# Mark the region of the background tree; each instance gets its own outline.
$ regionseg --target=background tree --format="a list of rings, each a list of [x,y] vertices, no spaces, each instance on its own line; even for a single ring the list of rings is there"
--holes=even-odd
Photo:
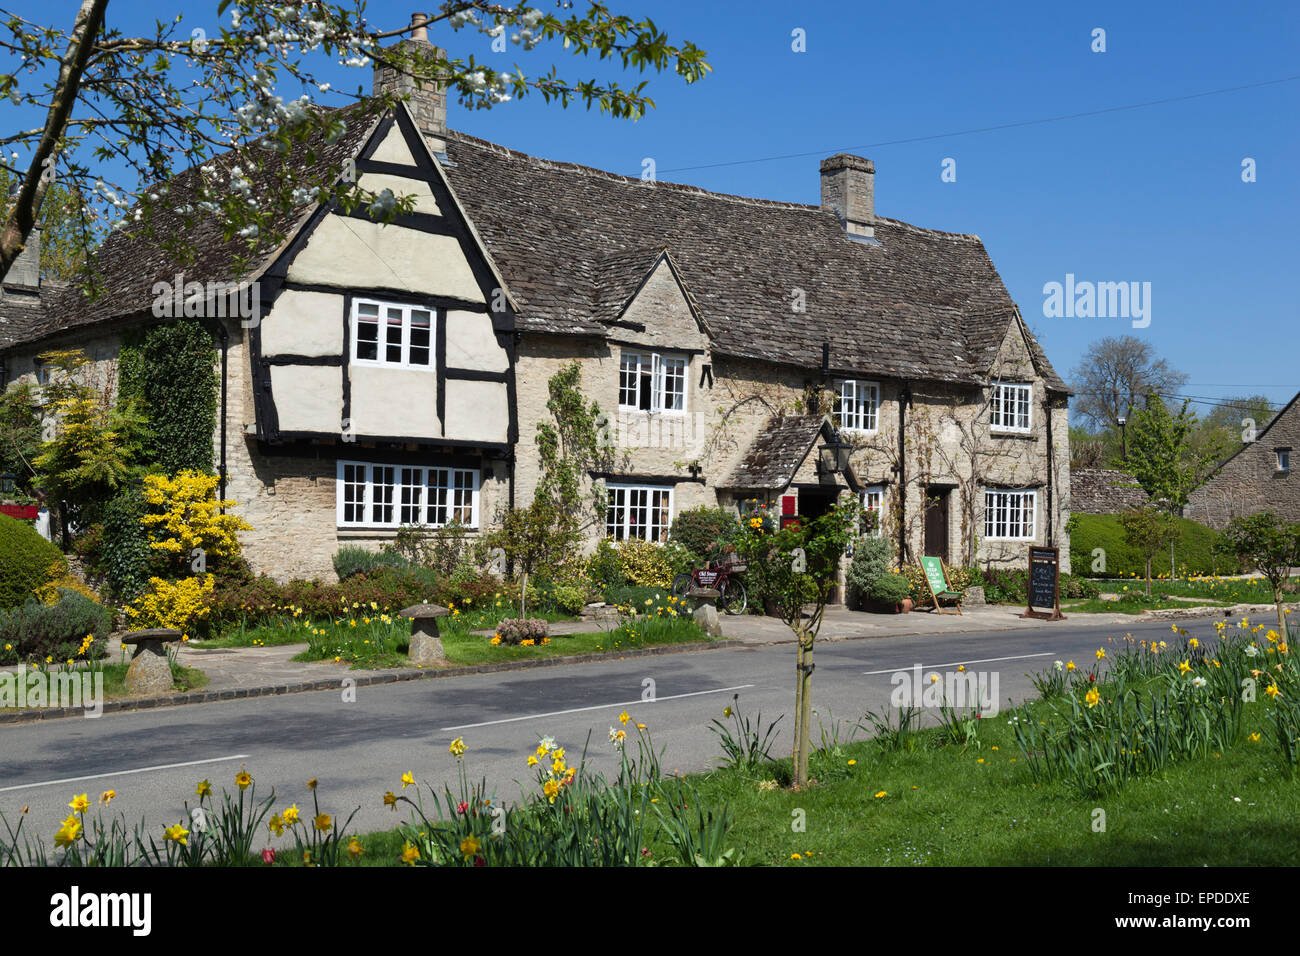
[[[1162,399],[1157,394],[1148,394],[1142,409],[1135,414],[1129,427],[1127,468],[1151,500],[1169,516],[1171,529],[1170,546],[1171,576],[1175,573],[1174,553],[1177,531],[1173,520],[1186,505],[1193,489],[1203,482],[1213,468],[1218,457],[1196,452],[1192,447],[1191,437],[1196,423],[1196,417],[1185,400],[1177,415],[1172,415]]]
[[[104,231],[101,224],[82,214],[84,203],[76,186],[68,187],[55,183],[48,190],[41,211],[41,244],[40,267],[42,280],[71,281],[80,274],[89,253],[99,246]],[[8,218],[12,211],[12,203],[9,199],[11,189],[16,190],[17,180],[10,170],[0,165],[0,201],[4,202],[4,218]]]
[[[1235,453],[1249,437],[1252,427],[1256,434],[1264,429],[1274,414],[1274,407],[1266,396],[1257,395],[1226,398],[1212,408],[1200,419],[1192,437],[1193,450],[1215,457],[1219,461]]]
[[[552,510],[569,518],[580,533],[598,523],[603,526],[607,504],[604,482],[590,480],[590,473],[610,470],[613,458],[610,446],[603,439],[604,418],[597,402],[589,403],[581,391],[581,367],[575,360],[548,379],[548,408],[555,422],[538,422],[535,439],[539,454],[540,474],[534,498],[546,501]]]
[[[1283,640],[1288,640],[1288,630],[1282,604],[1282,594],[1290,579],[1292,567],[1300,566],[1300,525],[1283,523],[1271,511],[1234,518],[1223,533],[1220,544],[1222,550],[1237,557],[1247,566],[1260,573],[1268,580],[1274,592],[1279,634]]]
[[[40,410],[40,400],[36,386],[29,382],[17,382],[0,396],[0,473],[12,475],[19,492],[28,496],[35,491],[36,472],[34,463],[41,450],[42,440],[42,418]]]
[[[1172,517],[1156,508],[1148,506],[1128,510],[1119,516],[1119,521],[1127,544],[1143,556],[1145,563],[1146,596],[1151,597],[1152,563],[1154,558],[1176,535],[1176,527]]]
[[[796,682],[793,763],[793,788],[801,789],[807,786],[810,741],[811,691],[814,646],[827,603],[836,586],[841,558],[859,523],[860,505],[850,496],[825,514],[775,530],[773,516],[756,512],[741,523],[745,531],[736,548],[745,558],[756,591],[774,605],[780,618],[796,636]]]
[[[136,224],[177,259],[191,253],[184,228],[154,236],[149,229],[156,210],[172,207],[164,184],[183,168],[202,167],[219,154],[234,151],[226,182],[211,182],[200,202],[181,211],[188,223],[217,216],[228,241],[239,235],[247,244],[246,260],[279,244],[290,213],[309,200],[337,200],[349,207],[371,199],[335,171],[305,182],[279,160],[293,143],[342,134],[345,119],[337,111],[317,109],[367,97],[369,79],[348,95],[319,80],[319,68],[387,66],[422,83],[444,83],[468,108],[486,108],[533,93],[567,106],[576,100],[617,117],[637,118],[653,105],[642,82],[629,86],[602,80],[565,81],[555,71],[529,78],[518,66],[502,71],[471,56],[451,59],[430,45],[392,43],[421,26],[378,31],[364,20],[364,2],[219,0],[193,30],[159,10],[152,32],[131,36],[115,26],[108,0],[82,0],[70,26],[44,22],[6,10],[0,13],[0,47],[8,66],[0,75],[0,96],[11,101],[22,126],[0,134],[1,166],[17,177],[19,186],[0,235],[0,277],[8,273],[57,184],[85,200],[76,210],[91,235],[96,227]],[[676,46],[652,22],[615,14],[595,1],[581,15],[562,5],[549,14],[525,2],[509,4],[474,0],[444,0],[426,22],[452,32],[472,27],[492,37],[507,36],[525,51],[549,41],[575,55],[611,61],[625,69],[674,72],[690,84],[710,71],[702,51],[688,43]],[[403,196],[383,211],[385,221],[410,208],[413,198]],[[393,92],[375,97],[376,108],[391,107],[401,98]],[[238,185],[249,180],[265,184],[252,196]]]
[[[1186,383],[1186,375],[1171,368],[1164,360],[1157,357],[1151,344],[1139,338],[1127,336],[1102,338],[1091,345],[1072,374],[1072,386],[1076,393],[1071,405],[1073,415],[1100,429],[1115,429],[1116,418],[1127,415],[1148,393],[1169,394]]]

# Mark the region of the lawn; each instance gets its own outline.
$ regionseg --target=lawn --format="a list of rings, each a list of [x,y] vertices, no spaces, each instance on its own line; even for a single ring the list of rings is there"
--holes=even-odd
[[[1135,578],[1100,580],[1095,582],[1103,592],[1119,594],[1119,601],[1108,601],[1097,598],[1084,600],[1062,601],[1062,609],[1079,613],[1118,613],[1137,614],[1146,610],[1184,608],[1197,606],[1226,607],[1237,604],[1273,604],[1272,588],[1261,578],[1190,577],[1177,579],[1153,579],[1151,597],[1147,597],[1145,579]],[[1170,598],[1198,598],[1198,601],[1166,600]]]
[[[678,612],[666,594],[659,603],[653,603],[616,629],[550,637],[545,645],[523,646],[492,645],[490,637],[473,631],[489,631],[512,611],[508,604],[466,612],[455,609],[439,621],[440,636],[448,661],[453,667],[594,653],[609,653],[662,645],[709,641],[709,637],[687,616]],[[332,660],[362,668],[405,667],[410,635],[410,621],[382,610],[360,608],[327,620],[309,620],[291,616],[270,624],[238,628],[217,639],[195,643],[198,648],[246,647],[304,644],[308,646],[293,659],[306,662]],[[552,623],[576,620],[560,612],[540,612],[534,615]]]
[[[129,664],[125,662],[102,665],[103,681],[103,699],[108,700],[126,699],[134,696],[126,690],[125,679]],[[182,693],[201,688],[209,683],[207,676],[200,670],[171,663],[173,680],[172,691]],[[11,706],[0,705],[0,709],[18,709],[16,704]]]

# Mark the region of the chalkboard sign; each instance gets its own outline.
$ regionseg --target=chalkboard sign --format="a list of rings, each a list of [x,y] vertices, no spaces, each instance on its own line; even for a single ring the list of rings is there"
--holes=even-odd
[[[1027,609],[1020,617],[1033,617],[1048,620],[1062,620],[1066,618],[1060,613],[1059,602],[1059,549],[1043,547],[1031,546],[1029,550],[1029,564]]]

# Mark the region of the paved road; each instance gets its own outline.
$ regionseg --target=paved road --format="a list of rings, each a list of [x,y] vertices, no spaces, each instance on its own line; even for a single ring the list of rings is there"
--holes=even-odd
[[[361,806],[353,826],[362,831],[392,826],[397,818],[380,800],[408,769],[422,782],[455,781],[455,764],[447,743],[463,735],[471,777],[485,776],[499,794],[514,799],[531,776],[523,761],[541,736],[550,734],[577,756],[590,731],[593,762],[601,769],[615,768],[607,732],[623,709],[648,725],[657,744],[666,744],[665,769],[685,773],[715,766],[719,746],[706,728],[737,692],[745,712],[760,710],[769,719],[792,709],[794,647],[767,645],[359,688],[354,702],[344,702],[341,693],[321,692],[0,727],[0,810],[12,821],[25,804],[32,808],[27,823],[49,841],[74,794],[113,788],[129,821],[145,817],[152,829],[177,821],[200,778],[233,788],[233,776],[244,764],[262,789],[310,809],[306,780],[319,777],[324,810],[337,815]],[[1102,627],[1070,621],[1053,628],[840,641],[818,645],[813,698],[823,720],[854,724],[865,711],[888,705],[892,673],[920,663],[928,672],[954,670],[957,664],[998,675],[1000,704],[1033,694],[1026,672],[1042,670],[1058,657],[1088,664],[1106,637],[1169,635],[1168,623]],[[791,718],[785,717],[774,753],[789,751]],[[1191,630],[1206,640],[1214,636],[1209,622],[1192,622]],[[641,700],[646,680],[654,681],[655,702]]]

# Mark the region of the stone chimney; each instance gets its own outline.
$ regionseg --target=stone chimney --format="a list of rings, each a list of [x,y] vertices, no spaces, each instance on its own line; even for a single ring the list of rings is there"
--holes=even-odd
[[[37,288],[40,284],[40,265],[41,231],[39,225],[35,225],[30,231],[23,250],[12,264],[3,281],[4,285]]]
[[[372,89],[374,93],[389,92],[406,97],[411,114],[435,154],[446,154],[446,92],[442,84],[428,83],[422,85],[415,79],[377,62],[374,68]],[[412,36],[400,41],[390,49],[406,51],[417,50],[427,55],[446,54],[428,40],[427,26],[428,15],[414,12],[411,16]]]
[[[849,238],[860,240],[872,240],[874,236],[874,163],[869,159],[842,152],[824,160],[820,163],[821,189],[821,207],[834,213],[841,222]]]

